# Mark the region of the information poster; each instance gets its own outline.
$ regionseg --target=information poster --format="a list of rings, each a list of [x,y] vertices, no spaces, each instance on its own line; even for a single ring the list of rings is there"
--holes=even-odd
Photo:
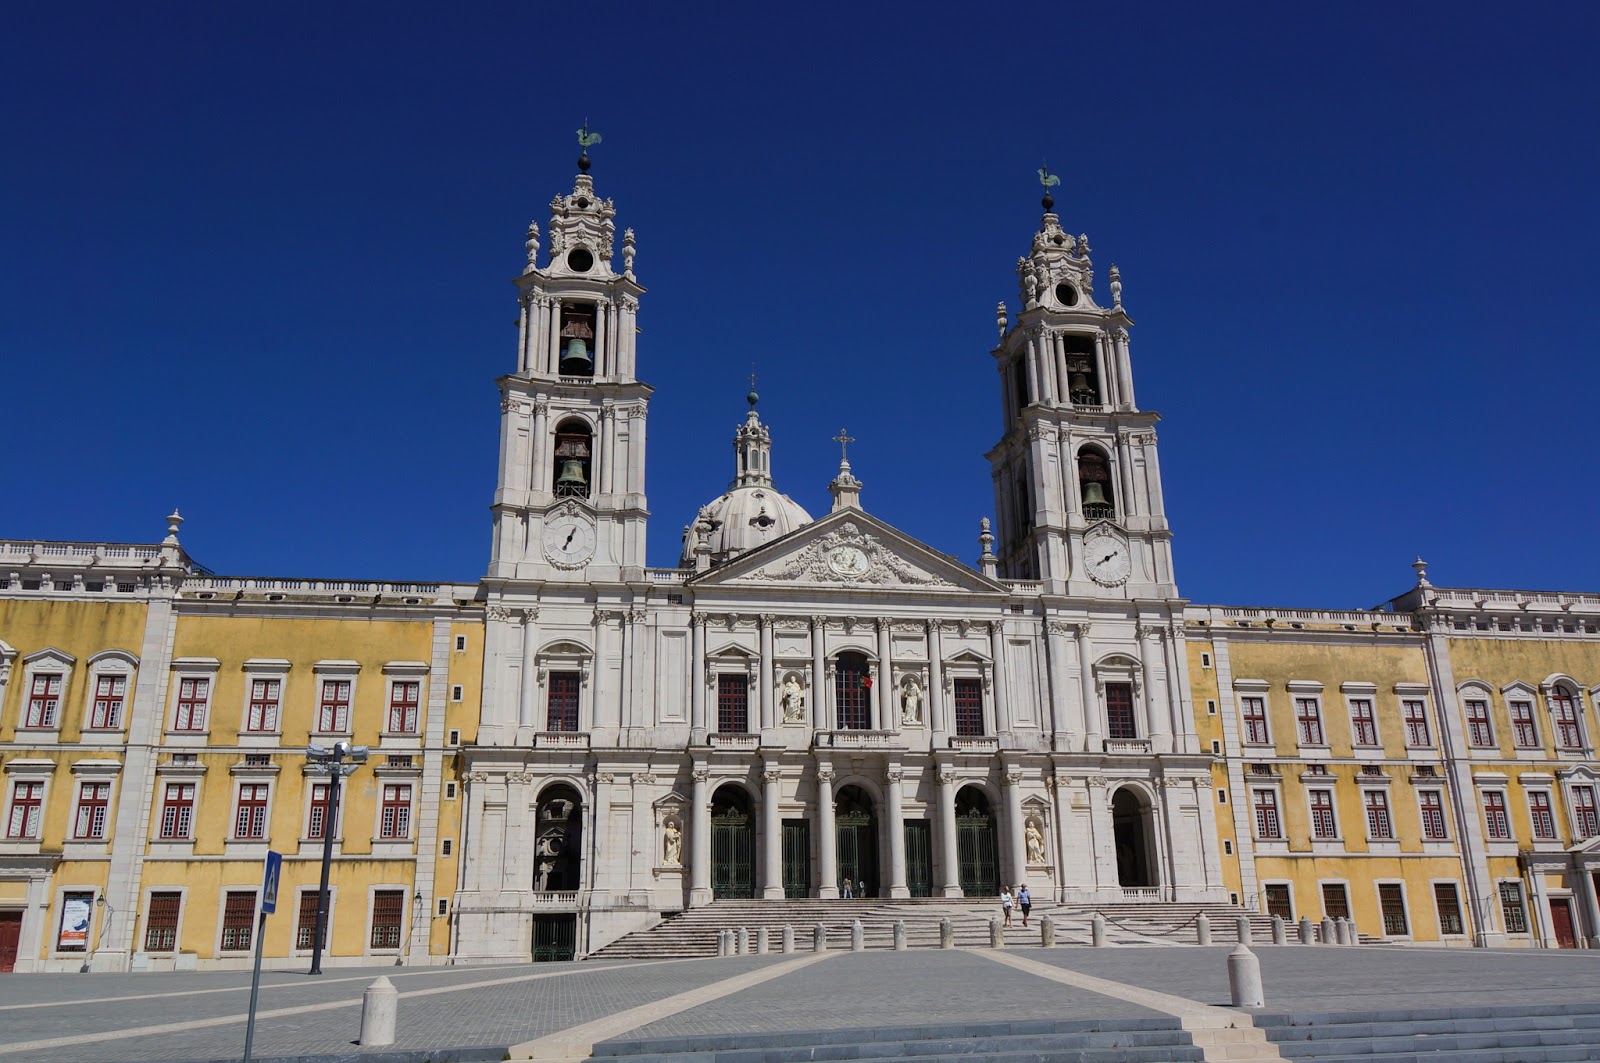
[[[69,893],[64,896],[62,915],[57,946],[58,951],[86,951],[92,911],[92,895],[87,893]]]

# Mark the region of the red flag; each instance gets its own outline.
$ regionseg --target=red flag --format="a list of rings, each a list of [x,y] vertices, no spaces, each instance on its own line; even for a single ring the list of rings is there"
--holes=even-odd
[[[873,682],[870,676],[862,675],[862,688],[871,690]]]

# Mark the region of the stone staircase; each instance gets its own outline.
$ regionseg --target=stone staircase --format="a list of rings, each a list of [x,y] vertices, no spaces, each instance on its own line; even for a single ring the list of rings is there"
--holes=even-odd
[[[1323,1063],[1433,1063],[1552,1063],[1600,1060],[1600,1001],[1567,1004],[1322,1014],[1261,1012],[1252,1017],[1284,1060],[1313,1060]]]

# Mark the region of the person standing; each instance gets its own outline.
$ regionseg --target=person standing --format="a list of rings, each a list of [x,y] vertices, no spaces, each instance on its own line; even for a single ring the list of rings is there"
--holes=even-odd
[[[1003,927],[1008,928],[1012,927],[1014,899],[1009,886],[1003,886],[1000,895],[1003,914]]]
[[[1022,926],[1026,928],[1029,924],[1029,915],[1031,908],[1031,896],[1025,883],[1018,886],[1016,897],[1016,904],[1020,909],[1022,917]]]
[[[844,878],[840,894],[841,899],[853,899],[853,884],[851,879]]]

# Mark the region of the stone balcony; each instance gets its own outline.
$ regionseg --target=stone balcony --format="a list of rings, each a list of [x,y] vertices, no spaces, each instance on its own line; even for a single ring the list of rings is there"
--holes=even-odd
[[[855,730],[836,730],[832,731],[816,731],[814,737],[814,746],[821,748],[848,749],[897,749],[904,748],[906,743],[897,732],[889,731]]]
[[[557,749],[588,749],[590,745],[590,735],[586,732],[544,731],[533,734],[533,744],[534,748]]]
[[[1104,752],[1114,754],[1124,754],[1147,755],[1151,752],[1151,743],[1149,739],[1105,739],[1103,744]]]

